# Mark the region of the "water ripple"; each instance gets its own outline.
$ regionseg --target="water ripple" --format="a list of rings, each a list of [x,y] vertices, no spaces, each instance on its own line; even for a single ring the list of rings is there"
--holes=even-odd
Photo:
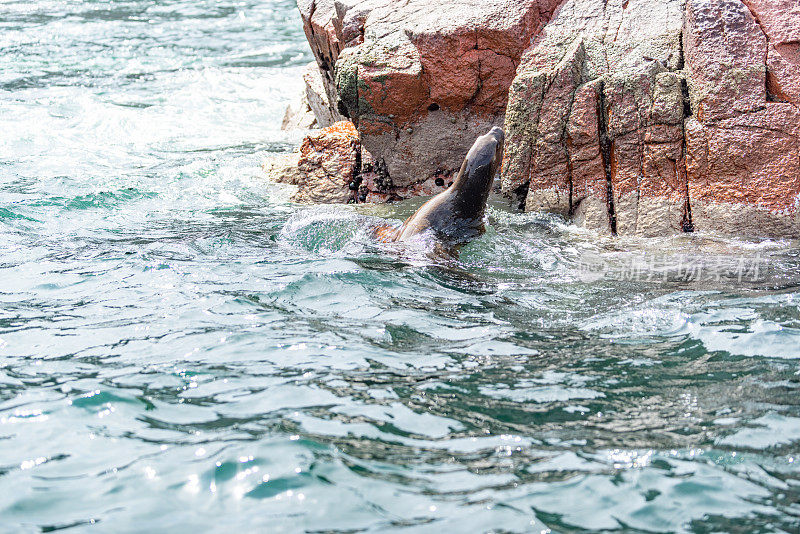
[[[0,407],[0,515],[10,530],[193,531],[200,530],[474,532],[642,532],[796,531],[800,513],[799,439],[800,248],[796,241],[745,241],[700,234],[658,240],[604,238],[567,225],[559,217],[508,212],[502,200],[491,200],[488,233],[464,248],[457,259],[432,256],[427,242],[387,247],[371,240],[370,226],[399,221],[417,209],[420,199],[391,206],[300,207],[290,203],[287,187],[266,183],[259,169],[265,154],[292,151],[302,134],[279,131],[283,107],[299,92],[301,67],[311,59],[293,2],[5,2],[0,35]]]

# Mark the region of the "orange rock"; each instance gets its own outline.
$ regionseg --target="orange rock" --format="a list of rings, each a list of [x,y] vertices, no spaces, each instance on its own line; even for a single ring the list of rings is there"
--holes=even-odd
[[[349,189],[349,184],[355,177],[359,170],[359,153],[361,148],[358,138],[358,133],[353,124],[348,121],[341,121],[305,137],[301,143],[299,159],[297,163],[297,172],[276,176],[277,181],[284,181],[298,186],[298,190],[292,198],[298,202],[329,203],[345,203],[354,197],[354,192]]]

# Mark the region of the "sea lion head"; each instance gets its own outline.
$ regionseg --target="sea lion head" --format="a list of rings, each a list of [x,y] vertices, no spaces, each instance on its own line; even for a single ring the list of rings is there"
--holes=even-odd
[[[494,176],[502,160],[504,141],[504,131],[498,127],[492,127],[489,132],[477,138],[473,145],[467,154],[457,177],[452,186],[456,197],[461,217],[468,218],[475,218],[482,217],[484,212],[489,193],[491,189]]]

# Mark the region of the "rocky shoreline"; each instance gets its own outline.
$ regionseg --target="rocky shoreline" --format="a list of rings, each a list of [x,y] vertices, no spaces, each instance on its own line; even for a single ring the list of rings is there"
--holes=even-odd
[[[301,185],[296,200],[315,202],[384,202],[439,192],[447,187],[472,141],[493,125],[504,126],[507,144],[501,174],[502,192],[519,209],[556,212],[600,233],[655,236],[698,230],[736,235],[797,236],[800,221],[800,5],[790,0],[448,0],[434,7],[420,0],[301,0],[297,3],[316,62],[306,71],[304,104],[286,116],[284,127],[326,127],[305,139],[294,177],[282,179]]]

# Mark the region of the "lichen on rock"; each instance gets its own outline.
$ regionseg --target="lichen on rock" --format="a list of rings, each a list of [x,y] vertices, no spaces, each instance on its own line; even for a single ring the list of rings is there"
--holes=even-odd
[[[265,170],[270,177],[276,181],[294,185],[299,188],[292,198],[295,202],[308,203],[345,203],[352,200],[355,194],[350,185],[357,177],[360,170],[360,145],[357,132],[352,123],[345,121],[340,121],[331,126],[314,132],[306,136],[301,143],[299,153],[275,160],[269,161],[265,164]]]
[[[623,234],[662,235],[699,228],[734,233],[757,233],[769,226],[770,234],[796,234],[798,222],[796,201],[800,186],[797,106],[790,97],[800,72],[789,73],[778,58],[770,59],[769,39],[758,22],[758,14],[770,1],[712,0],[565,0],[523,58],[510,91],[506,122],[506,157],[503,169],[503,192],[530,210],[555,211],[600,231]],[[800,10],[794,10],[794,26],[768,19],[780,29],[784,45],[793,33],[787,27],[800,29]],[[722,215],[744,207],[757,214],[749,221]],[[769,62],[777,66],[770,77]],[[770,80],[775,88],[769,96]]]

